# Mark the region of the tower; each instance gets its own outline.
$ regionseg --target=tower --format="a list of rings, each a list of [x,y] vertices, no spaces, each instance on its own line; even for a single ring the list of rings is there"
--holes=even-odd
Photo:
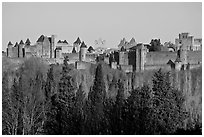
[[[12,57],[13,56],[12,51],[13,43],[12,45],[11,41],[9,41],[7,49],[7,57]]]
[[[185,70],[188,63],[187,56],[187,48],[182,45],[180,51],[180,58],[181,62],[184,67],[184,71]]]
[[[135,59],[136,67],[135,71],[138,72],[140,71],[140,50],[138,46],[137,46],[136,50],[135,53],[136,51],[135,55]]]
[[[18,49],[19,51],[19,45],[17,41],[12,49],[12,57],[16,58],[20,57],[18,56],[19,54]]]
[[[51,52],[50,46],[51,44],[48,37],[46,36],[45,35],[42,45],[42,57],[46,58],[50,58],[50,50]]]
[[[175,61],[175,70],[180,71],[181,70],[182,64],[180,59],[177,55],[177,57]]]
[[[77,39],[73,44],[74,48],[75,46],[76,52],[79,52],[80,48],[79,47],[81,43],[81,41],[79,37]]]
[[[125,63],[125,50],[124,46],[122,46],[120,51],[119,54],[119,65],[124,65]]]
[[[136,72],[144,71],[145,67],[144,67],[146,60],[147,49],[145,48],[144,44],[141,43],[137,45],[136,52],[136,60],[135,58],[136,64]]]
[[[79,53],[79,61],[85,61],[86,59],[87,46],[86,46],[84,42],[82,42]]]
[[[140,60],[140,70],[143,71],[144,71],[144,67],[146,60],[147,49],[143,46],[145,45],[143,43],[141,46],[140,53],[140,57],[141,55]]]
[[[54,58],[54,54],[55,44],[55,40],[56,36],[55,35],[51,35],[51,36],[50,40],[51,38],[50,43],[50,58]]]
[[[19,58],[23,58],[24,56],[24,52],[23,47],[24,49],[24,44],[23,40],[21,40],[18,47],[18,56]]]

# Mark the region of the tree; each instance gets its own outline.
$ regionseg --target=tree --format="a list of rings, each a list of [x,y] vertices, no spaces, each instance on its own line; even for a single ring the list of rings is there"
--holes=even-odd
[[[116,98],[116,100],[114,108],[115,115],[113,116],[115,117],[113,121],[114,121],[113,125],[111,126],[115,126],[113,128],[114,133],[113,131],[113,134],[124,134],[124,128],[125,128],[124,124],[125,120],[124,117],[125,119],[124,114],[124,86],[122,82],[122,81],[119,80],[117,84],[118,84],[118,92]]]
[[[85,93],[83,90],[83,86],[84,85],[80,84],[79,88],[76,93],[75,108],[75,113],[74,111],[75,116],[74,120],[75,118],[74,126],[75,124],[75,134],[83,134],[84,130],[84,123],[85,125],[84,120],[85,120],[84,117],[85,114],[84,113]]]
[[[152,128],[151,133],[156,134],[169,134],[174,132],[181,126],[183,121],[185,118],[185,113],[182,108],[183,108],[184,97],[183,96],[181,92],[182,91],[177,90],[172,87],[170,82],[169,79],[169,73],[165,73],[161,71],[161,69],[153,75],[153,86],[152,91],[153,89],[153,93],[152,104],[153,102],[152,111],[151,122],[150,124]]]
[[[12,90],[14,90],[17,85],[16,80],[14,80],[14,83],[12,88],[11,91],[9,90],[8,83],[9,83],[8,78],[8,73],[6,72],[3,73],[2,84],[2,134],[9,135],[13,135],[17,134],[17,126],[14,124],[18,122],[17,121],[16,117],[18,113],[14,113],[18,111],[18,106],[17,108],[13,106],[13,101],[11,99],[11,94]]]
[[[138,135],[144,134],[148,134],[149,120],[149,115],[151,107],[151,92],[150,88],[146,85],[143,86],[143,87],[133,90],[127,100],[127,104],[128,112],[126,117],[128,117],[128,121],[126,133],[129,134],[140,134]]]
[[[73,119],[74,115],[73,111],[74,107],[75,97],[75,88],[73,85],[72,77],[71,77],[69,73],[71,70],[71,69],[68,64],[68,57],[65,57],[64,62],[62,69],[62,76],[59,82],[59,88],[57,98],[57,112],[56,119],[59,124],[58,125],[60,130],[59,133],[62,134],[73,134],[74,123]]]
[[[35,79],[30,79],[28,83],[30,85],[28,89],[21,89],[24,91],[23,94],[24,99],[23,100],[23,134],[32,135],[37,134],[41,134],[41,131],[42,133],[45,117],[45,111],[44,104],[45,100],[44,91],[44,82],[42,73],[39,71],[37,71]]]
[[[90,127],[92,132],[91,134],[101,134],[105,131],[103,131],[104,125],[104,111],[103,113],[104,107],[104,103],[106,96],[105,84],[103,76],[102,65],[103,64],[99,64],[96,69],[95,77],[94,82],[93,88],[92,89],[89,93],[89,98],[91,105],[91,111],[92,113],[90,119],[91,119],[91,123]]]
[[[161,51],[161,44],[160,39],[152,39],[150,43],[151,45],[150,49],[148,50],[151,51]]]
[[[46,100],[50,100],[52,95],[54,94],[54,90],[56,85],[55,86],[53,71],[53,66],[50,66],[50,69],[48,70],[46,83],[45,86],[45,92]]]

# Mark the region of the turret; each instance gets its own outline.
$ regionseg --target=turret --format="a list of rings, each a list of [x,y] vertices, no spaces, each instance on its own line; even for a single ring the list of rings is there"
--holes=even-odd
[[[55,35],[51,35],[50,49],[50,58],[54,58],[54,54],[55,44],[55,40],[56,36]]]
[[[13,57],[16,58],[20,55],[18,54],[19,52],[18,51],[19,47],[18,49],[19,45],[17,41],[12,49]]]
[[[30,45],[31,43],[29,39],[27,37],[26,43],[25,41],[25,45]]]
[[[146,60],[147,49],[146,48],[144,45],[145,44],[139,43],[141,44],[137,44],[136,53],[136,72],[143,71],[144,71],[144,67]]]
[[[55,50],[55,58],[62,58],[62,48],[61,47],[57,47]]]
[[[184,70],[185,69],[188,63],[187,56],[187,51],[186,46],[185,48],[182,44],[180,51],[180,58],[181,62],[184,66]]]
[[[124,47],[125,46],[122,46],[119,53],[119,65],[125,65],[125,51],[126,51]],[[127,61],[126,63],[128,63]]]
[[[141,46],[141,52],[140,50],[141,54],[141,66],[140,70],[143,71],[144,71],[144,67],[146,60],[147,49],[145,47],[143,43]]]
[[[86,46],[84,42],[83,41],[80,48],[79,57],[79,61],[85,61],[86,59],[87,46]]]
[[[11,41],[9,41],[7,49],[7,57],[12,57],[13,56],[12,52],[13,54],[12,50],[13,44],[12,45]]]
[[[175,70],[180,71],[182,66],[182,63],[179,57],[177,56],[176,60],[175,61]]]
[[[76,52],[79,52],[80,48],[79,47],[81,43],[81,41],[79,37],[77,39],[73,44],[74,48],[75,46]]]
[[[24,49],[24,44],[23,40],[21,40],[18,47],[18,57],[20,58],[24,57],[24,52],[23,47]]]

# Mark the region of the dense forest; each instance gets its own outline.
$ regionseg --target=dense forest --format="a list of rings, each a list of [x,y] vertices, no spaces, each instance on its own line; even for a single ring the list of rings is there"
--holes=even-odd
[[[183,89],[175,88],[170,76],[170,72],[166,72],[162,70],[155,71],[151,79],[151,86],[147,83],[130,91],[126,96],[124,77],[121,73],[120,78],[113,77],[110,84],[105,80],[104,69],[106,67],[103,63],[99,63],[94,67],[90,68],[93,78],[92,84],[89,86],[84,82],[87,77],[83,77],[79,85],[73,76],[74,67],[68,64],[69,59],[65,57],[64,62],[60,69],[55,65],[48,66],[37,59],[30,59],[25,61],[19,68],[14,71],[3,71],[2,82],[2,134],[9,135],[93,135],[139,135],[194,134],[201,134],[202,124],[199,115],[192,116],[192,111],[186,109],[186,103],[189,98],[183,93]],[[108,90],[115,93],[115,96],[106,91]],[[89,93],[84,89],[89,90]],[[107,89],[107,82],[109,86]]]

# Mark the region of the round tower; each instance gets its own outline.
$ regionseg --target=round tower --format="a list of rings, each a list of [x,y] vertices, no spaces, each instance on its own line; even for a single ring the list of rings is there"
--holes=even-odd
[[[125,51],[126,51],[124,47],[125,46],[122,46],[120,51],[119,54],[119,65],[124,65],[125,63]]]
[[[141,45],[140,56],[141,56],[140,59],[141,59],[140,64],[140,70],[143,71],[144,71],[145,68],[144,67],[146,60],[147,49],[145,48],[144,44]]]
[[[18,56],[19,58],[23,58],[24,56],[24,52],[23,54],[24,49],[23,51],[24,46],[24,42],[21,40],[18,47]]]
[[[186,69],[187,63],[188,65],[187,54],[187,48],[182,45],[180,51],[180,59],[183,66],[184,64],[184,69]]]
[[[76,52],[79,52],[80,48],[79,47],[81,43],[81,41],[79,37],[78,37],[76,41],[73,43],[73,47],[75,47]]]
[[[56,35],[51,35],[50,49],[50,58],[54,58],[54,53],[55,45],[55,41]]]
[[[11,41],[9,41],[7,49],[7,57],[12,57],[12,51],[13,43],[12,45]]]
[[[86,61],[86,57],[87,47],[84,42],[82,42],[79,53],[79,61]]]
[[[179,57],[177,57],[175,61],[175,70],[180,71],[182,66],[182,63]]]

